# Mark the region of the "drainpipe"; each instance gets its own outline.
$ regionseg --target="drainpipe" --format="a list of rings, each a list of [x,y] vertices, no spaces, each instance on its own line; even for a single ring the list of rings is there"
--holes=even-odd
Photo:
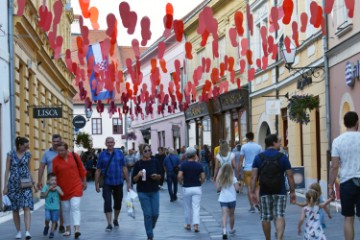
[[[248,116],[248,120],[247,127],[249,131],[252,131],[252,97],[250,96],[252,91],[251,90],[252,84],[253,83],[248,81],[248,110],[247,112]],[[250,40],[250,34],[249,27],[247,27],[247,38],[249,42]],[[250,66],[251,65],[247,64],[247,70],[249,73]],[[249,3],[249,0],[246,0],[246,5],[250,4]]]
[[[279,76],[279,66],[277,63],[275,70],[275,81],[276,91],[275,89],[276,95],[276,100],[280,99],[279,98],[279,91],[277,87]],[[276,135],[278,135],[279,131],[279,114],[276,114],[275,117],[275,125]],[[279,38],[278,37],[278,30],[276,30],[275,33],[275,39]],[[274,4],[277,8],[278,1],[276,0],[274,2]],[[279,60],[279,54],[277,54],[276,58],[278,62]],[[281,115],[281,112],[280,113]]]
[[[329,176],[330,163],[331,137],[331,132],[330,111],[330,92],[329,71],[329,66],[328,59],[326,55],[326,53],[328,50],[328,27],[327,22],[328,24],[328,19],[327,15],[324,11],[323,14],[324,20],[326,24],[325,25],[326,35],[323,35],[323,52],[324,68],[325,88],[325,97],[326,115],[326,119],[327,137],[328,141],[327,158],[327,168],[328,178]],[[322,0],[323,7],[326,3],[326,0]]]
[[[8,3],[9,4],[8,9],[8,36],[9,58],[9,88],[10,94],[10,111],[11,133],[11,143],[14,143],[15,141],[16,130],[15,127],[16,120],[15,115],[15,94],[14,73],[14,45],[13,40],[14,42],[13,31],[13,0],[9,0]]]

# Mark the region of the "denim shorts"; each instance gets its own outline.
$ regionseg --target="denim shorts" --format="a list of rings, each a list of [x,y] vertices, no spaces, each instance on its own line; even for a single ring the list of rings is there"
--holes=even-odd
[[[232,201],[234,202],[220,202],[221,209],[222,208],[227,208],[232,209],[236,207],[236,201]]]
[[[263,195],[265,196],[261,196],[260,200],[261,216],[261,220],[264,221],[272,221],[274,218],[283,217],[285,216],[285,212],[287,197],[286,195]]]
[[[48,221],[55,222],[59,221],[59,217],[60,211],[58,210],[50,210],[46,209],[45,212],[45,220]]]
[[[342,215],[346,217],[353,217],[355,214],[355,206],[356,208],[356,213],[357,217],[360,217],[360,187],[357,187],[354,183],[352,179],[340,184],[340,196],[342,211]]]

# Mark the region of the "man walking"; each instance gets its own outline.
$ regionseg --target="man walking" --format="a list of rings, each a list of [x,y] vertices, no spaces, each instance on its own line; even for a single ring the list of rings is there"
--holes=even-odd
[[[177,174],[179,169],[180,161],[179,157],[175,154],[175,152],[174,148],[169,148],[169,155],[165,158],[163,166],[166,172],[167,180],[168,191],[170,196],[170,201],[173,202],[177,200],[177,195],[178,183]]]
[[[166,157],[165,150],[163,147],[158,147],[158,152],[155,156],[155,157],[158,162],[160,166],[163,166],[165,157]],[[159,182],[159,187],[162,191],[163,189],[163,185],[165,173],[165,171],[162,167],[161,169],[161,180]]]
[[[120,213],[123,196],[123,178],[125,178],[127,183],[127,192],[130,188],[130,184],[128,176],[128,172],[124,156],[122,152],[118,150],[114,149],[115,141],[113,137],[106,137],[105,144],[107,149],[99,154],[97,165],[97,169],[95,175],[95,183],[96,191],[100,193],[99,178],[102,173],[104,176],[104,182],[102,195],[104,199],[104,212],[106,216],[107,224],[106,231],[110,232],[113,228],[112,224],[113,222],[115,228],[119,227],[118,218]],[[113,196],[114,206],[113,204],[114,212],[114,218],[112,222],[112,203],[111,197]]]
[[[247,143],[243,145],[242,146],[240,152],[240,160],[239,164],[237,164],[236,168],[237,172],[237,176],[239,176],[239,179],[243,179],[245,184],[247,188],[247,193],[248,199],[250,206],[249,212],[254,213],[255,213],[255,209],[251,199],[250,193],[252,192],[251,185],[251,176],[253,163],[256,156],[261,152],[262,152],[262,149],[260,145],[254,142],[254,133],[249,131],[246,135]],[[254,190],[256,192],[257,196],[258,198],[259,196],[259,187],[257,183]],[[244,168],[242,172],[241,170],[243,164],[245,158]]]
[[[42,182],[45,169],[46,166],[47,168],[47,172],[46,176],[50,173],[52,173],[52,163],[53,159],[57,156],[57,146],[62,140],[61,136],[58,134],[53,134],[52,137],[52,145],[49,149],[45,151],[41,160],[40,166],[38,172],[38,179],[37,186],[38,190],[43,188],[43,184]],[[59,232],[64,234],[65,230],[65,229],[63,225],[63,218],[61,208],[61,204],[60,206],[60,223]],[[45,221],[45,225],[43,233],[46,236],[49,230],[49,222]]]
[[[259,201],[260,203],[262,226],[266,240],[271,240],[271,222],[275,220],[277,239],[282,240],[285,227],[285,221],[284,217],[287,199],[287,194],[285,186],[285,178],[284,174],[286,172],[290,187],[290,201],[293,205],[296,202],[295,187],[291,165],[288,158],[283,153],[279,152],[281,143],[281,141],[276,134],[270,134],[265,139],[266,150],[255,157],[253,165],[251,180],[251,197],[255,205],[259,202],[255,190],[256,181],[259,180],[260,190],[260,197]]]
[[[126,163],[128,170],[128,175],[131,176],[132,176],[133,170],[136,160],[136,155],[133,149],[129,149],[128,152],[128,153],[125,157]],[[133,181],[130,176],[129,180],[130,178],[131,184],[131,190],[133,187]]]
[[[356,112],[350,112],[345,113],[344,120],[344,124],[346,128],[346,132],[335,138],[332,144],[332,157],[330,175],[328,188],[330,197],[335,198],[334,185],[337,176],[340,168],[340,188],[341,212],[344,217],[344,234],[345,240],[354,240],[354,229],[355,211],[357,216],[360,220],[360,163],[359,159],[360,153],[360,132],[358,132],[359,122],[359,118]]]

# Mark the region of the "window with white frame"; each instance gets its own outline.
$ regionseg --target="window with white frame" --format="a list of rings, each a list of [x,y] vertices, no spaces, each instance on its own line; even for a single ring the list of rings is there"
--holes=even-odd
[[[219,56],[218,61],[218,67],[220,67],[220,63],[224,61],[224,58],[226,54],[226,45],[225,43],[226,39],[227,38],[223,37],[219,40],[218,45]]]
[[[308,23],[306,29],[306,36],[307,38],[310,37],[315,34],[317,30],[315,28],[312,24]],[[306,0],[306,12],[310,20],[311,13],[310,8],[310,4],[314,1],[312,0]]]
[[[101,135],[102,133],[102,119],[100,118],[92,118],[92,134],[95,135]]]
[[[342,27],[345,27],[346,25],[349,21],[347,10],[346,5],[345,7],[345,2],[342,0],[336,0],[336,4],[333,10],[335,12],[336,18],[336,26],[338,31],[342,30]]]
[[[196,66],[196,68],[199,66],[202,66],[202,59],[205,58],[206,58],[205,53],[205,48],[203,49],[199,52],[198,51],[197,57],[198,55],[198,66]],[[202,85],[204,82],[205,77],[205,73],[203,73],[202,78],[201,80],[200,78],[199,85]]]
[[[123,134],[122,123],[121,119],[119,118],[112,118],[112,122],[113,134]]]
[[[253,41],[251,45],[252,45],[255,47],[252,49],[253,53],[253,60],[260,59],[264,56],[264,51],[262,46],[261,29],[263,26],[266,27],[268,33],[268,29],[267,18],[262,18],[260,21],[259,20],[255,26],[255,31]],[[267,51],[267,49],[264,50]]]

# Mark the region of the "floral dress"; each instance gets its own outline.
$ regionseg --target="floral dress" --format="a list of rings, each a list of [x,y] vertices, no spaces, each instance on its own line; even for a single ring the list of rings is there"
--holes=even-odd
[[[305,213],[305,220],[304,235],[303,239],[306,240],[326,240],[326,237],[323,230],[320,220],[320,210],[319,206],[315,205],[314,207],[310,207],[308,206],[304,207]]]
[[[34,206],[32,189],[31,187],[27,188],[21,188],[20,183],[20,179],[21,177],[25,178],[30,176],[30,171],[28,167],[28,164],[31,158],[31,152],[25,152],[24,156],[20,159],[18,159],[15,149],[7,154],[10,158],[10,174],[8,184],[8,196],[11,202],[11,211],[17,211],[23,208],[28,208],[32,211]]]

